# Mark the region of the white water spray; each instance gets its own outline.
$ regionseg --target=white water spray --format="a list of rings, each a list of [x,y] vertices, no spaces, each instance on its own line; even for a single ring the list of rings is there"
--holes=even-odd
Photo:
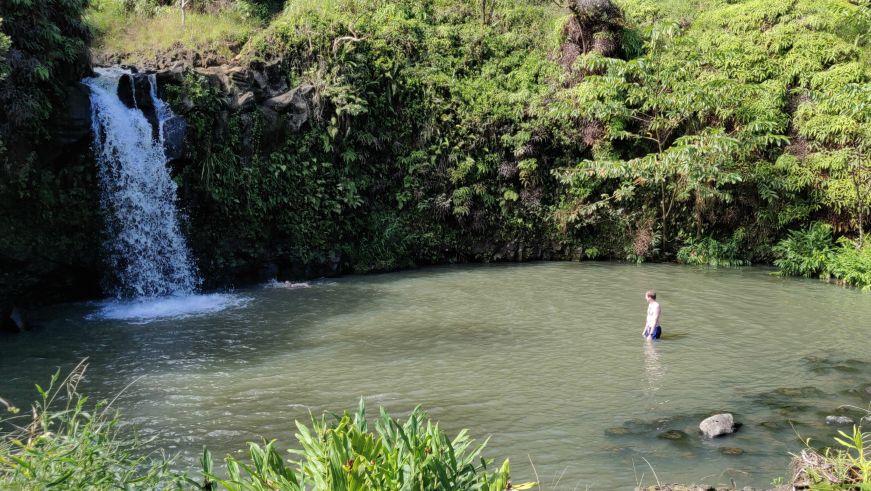
[[[170,176],[164,152],[163,135],[163,122],[172,116],[171,109],[156,96],[156,83],[153,75],[149,77],[150,95],[157,115],[159,132],[156,139],[151,125],[140,109],[127,107],[118,96],[118,85],[122,76],[131,72],[118,68],[97,68],[98,76],[82,81],[91,88],[94,141],[102,190],[102,202],[107,218],[107,236],[105,246],[112,275],[111,290],[116,298],[134,298],[192,294],[199,283],[186,242],[180,231],[176,201],[176,185]]]

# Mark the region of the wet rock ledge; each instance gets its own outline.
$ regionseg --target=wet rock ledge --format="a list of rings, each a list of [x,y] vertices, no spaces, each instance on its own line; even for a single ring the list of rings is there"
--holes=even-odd
[[[287,71],[280,61],[270,63],[254,62],[243,66],[231,64],[203,67],[191,67],[177,64],[168,68],[158,68],[146,67],[142,69],[145,74],[154,73],[159,87],[183,83],[186,72],[192,71],[205,79],[210,86],[222,95],[224,115],[221,119],[225,123],[231,113],[240,113],[244,136],[252,134],[248,129],[258,121],[262,135],[261,142],[267,147],[260,150],[268,153],[273,142],[277,144],[285,140],[288,135],[299,131],[310,119],[314,91],[311,85],[290,86],[286,75]],[[182,100],[182,113],[195,107],[191,101]]]

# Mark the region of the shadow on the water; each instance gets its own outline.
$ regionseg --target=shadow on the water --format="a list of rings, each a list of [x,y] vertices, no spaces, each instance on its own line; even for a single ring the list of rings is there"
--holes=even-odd
[[[829,355],[825,356],[820,356],[811,355],[801,358],[805,363],[808,370],[815,373],[819,373],[823,374],[836,372],[856,374],[861,373],[871,373],[871,363],[862,360],[852,359]]]
[[[677,340],[685,338],[691,335],[687,332],[676,331],[678,332],[670,331],[666,331],[661,335],[660,340]]]

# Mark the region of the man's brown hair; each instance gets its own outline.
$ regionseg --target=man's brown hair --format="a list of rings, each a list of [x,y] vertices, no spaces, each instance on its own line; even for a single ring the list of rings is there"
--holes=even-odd
[[[656,292],[653,290],[649,290],[646,292],[646,296],[654,300],[656,300]]]

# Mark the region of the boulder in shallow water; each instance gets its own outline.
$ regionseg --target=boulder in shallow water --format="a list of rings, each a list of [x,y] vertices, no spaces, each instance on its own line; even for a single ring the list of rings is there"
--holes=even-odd
[[[829,415],[831,416],[826,416],[825,421],[827,425],[849,425],[854,424],[854,420],[847,416],[841,416]]]
[[[739,456],[745,453],[743,449],[736,447],[721,447],[719,450],[721,454],[729,456]]]
[[[733,433],[736,431],[737,426],[734,421],[733,415],[729,413],[720,413],[707,418],[700,423],[699,428],[706,438],[712,438]]]

